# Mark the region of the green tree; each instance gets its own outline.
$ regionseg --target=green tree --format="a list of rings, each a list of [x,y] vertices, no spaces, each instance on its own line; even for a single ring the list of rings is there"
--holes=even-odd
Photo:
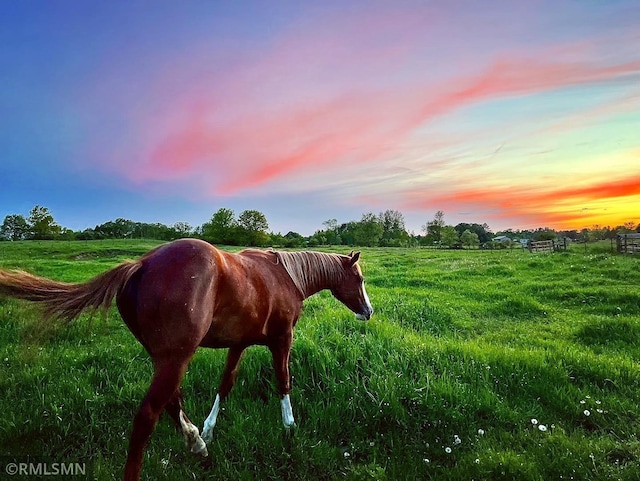
[[[132,237],[135,231],[136,225],[133,221],[121,218],[118,218],[114,221],[109,221],[95,227],[94,230],[100,238],[128,238]]]
[[[0,237],[13,241],[25,239],[29,233],[29,226],[24,216],[18,214],[6,215],[0,230]]]
[[[477,247],[480,243],[478,235],[474,232],[472,232],[468,229],[461,234],[460,239],[461,243],[465,246],[469,248],[473,247]]]
[[[380,241],[380,245],[385,246],[403,246],[408,244],[409,240],[409,236],[406,230],[404,217],[402,213],[396,210],[387,210],[379,215],[380,223],[382,227],[382,237]]]
[[[362,220],[358,223],[354,233],[354,238],[357,245],[368,246],[376,246],[378,245],[383,233],[383,228],[377,216],[372,213],[367,213],[362,216]]]
[[[441,244],[447,247],[454,246],[459,243],[459,236],[457,230],[452,226],[443,226],[440,233],[441,235],[441,241],[440,239]]]
[[[323,222],[323,226],[325,227],[324,236],[327,244],[332,245],[339,245],[341,242],[341,240],[338,229],[338,224],[337,219],[333,218]]]
[[[202,237],[209,242],[216,244],[236,244],[240,243],[237,237],[238,227],[234,211],[227,208],[221,208],[215,212],[209,222],[204,223],[202,227]]]
[[[635,222],[631,221],[628,221],[621,225],[616,226],[612,232],[614,238],[616,234],[621,234],[634,233],[636,230],[636,226]]]
[[[294,247],[294,248],[303,246],[305,240],[303,236],[297,232],[289,231],[284,237],[284,246],[287,247]]]
[[[543,228],[545,229],[540,228],[534,233],[533,238],[533,239],[537,241],[554,240],[558,237],[557,233],[553,230],[548,228]]]
[[[264,214],[256,210],[244,210],[238,218],[238,225],[240,232],[240,238],[243,244],[250,246],[261,246],[266,245],[269,241],[269,236],[267,232],[268,228],[269,228],[267,220]]]
[[[464,233],[465,230],[468,230],[473,233],[477,234],[480,243],[485,243],[490,241],[494,237],[489,227],[486,223],[482,224],[472,223],[473,224],[463,223],[458,224],[454,227],[460,236]]]
[[[356,245],[355,234],[359,224],[360,223],[353,221],[347,223],[341,224],[338,230],[342,245]]]
[[[193,230],[192,226],[188,223],[184,222],[176,222],[172,227],[176,234],[176,238],[184,238],[189,237],[193,235]]]
[[[51,213],[48,208],[37,205],[33,207],[27,220],[29,227],[30,238],[39,240],[46,239],[52,239],[60,233],[61,228],[55,221]]]
[[[444,216],[444,212],[440,210],[436,212],[433,220],[427,222],[426,224],[422,226],[422,230],[426,233],[426,237],[425,242],[428,244],[441,243],[441,234],[442,230],[445,226]]]
[[[56,238],[58,240],[64,240],[68,241],[77,239],[74,231],[65,227],[61,227],[61,229],[59,233]]]
[[[92,240],[96,238],[96,234],[94,229],[88,228],[84,230],[75,234],[75,238],[78,240]]]

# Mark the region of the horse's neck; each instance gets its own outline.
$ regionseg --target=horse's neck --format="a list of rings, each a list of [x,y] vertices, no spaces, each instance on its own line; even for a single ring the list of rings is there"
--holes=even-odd
[[[342,271],[339,255],[305,251],[293,253],[283,252],[278,253],[280,260],[303,297],[306,298],[324,289],[331,289],[337,286],[341,277]]]
[[[308,282],[306,289],[306,298],[325,289],[332,289],[337,286],[342,272],[341,265],[337,255],[324,253],[309,252],[314,257],[316,262],[309,266],[308,276],[307,274]]]

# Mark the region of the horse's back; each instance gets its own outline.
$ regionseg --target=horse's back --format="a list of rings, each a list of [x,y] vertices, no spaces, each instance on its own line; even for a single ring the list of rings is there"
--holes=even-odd
[[[186,349],[194,349],[199,345],[211,347],[227,347],[268,342],[267,337],[290,331],[300,313],[302,303],[284,269],[279,266],[273,254],[265,251],[244,251],[238,254],[222,251],[203,241],[192,239],[184,239],[162,245],[141,258],[142,266],[130,280],[118,297],[118,307],[126,324],[148,351],[155,352],[181,346]]]
[[[216,291],[211,327],[201,345],[211,347],[220,347],[243,346],[254,344],[268,344],[274,336],[288,335],[300,314],[302,302],[286,272],[279,264],[273,252],[248,249],[236,254],[223,253],[225,264],[221,270]]]

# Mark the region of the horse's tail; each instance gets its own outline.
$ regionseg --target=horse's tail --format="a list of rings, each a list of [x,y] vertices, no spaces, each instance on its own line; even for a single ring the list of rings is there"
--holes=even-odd
[[[65,283],[33,275],[23,271],[8,271],[0,269],[0,294],[35,302],[42,305],[46,317],[62,319],[70,321],[76,318],[87,308],[106,310],[111,304],[114,298],[125,285],[131,277],[142,265],[142,261],[126,261],[116,267],[93,278],[85,283]]]

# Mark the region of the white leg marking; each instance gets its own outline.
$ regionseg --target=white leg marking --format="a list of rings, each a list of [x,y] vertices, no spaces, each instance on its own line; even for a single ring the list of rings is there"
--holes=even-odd
[[[290,401],[290,397],[287,393],[281,400],[282,421],[285,428],[288,429],[292,427],[295,423],[295,422]]]
[[[213,438],[213,429],[215,426],[217,421],[217,417],[220,409],[220,398],[219,394],[217,394],[211,411],[208,417],[206,418],[203,429],[202,436],[206,443],[210,443]]]
[[[200,436],[198,428],[186,419],[182,410],[179,412],[179,419],[183,434],[184,434],[187,447],[192,453],[201,455],[205,457],[208,455],[206,444]]]

